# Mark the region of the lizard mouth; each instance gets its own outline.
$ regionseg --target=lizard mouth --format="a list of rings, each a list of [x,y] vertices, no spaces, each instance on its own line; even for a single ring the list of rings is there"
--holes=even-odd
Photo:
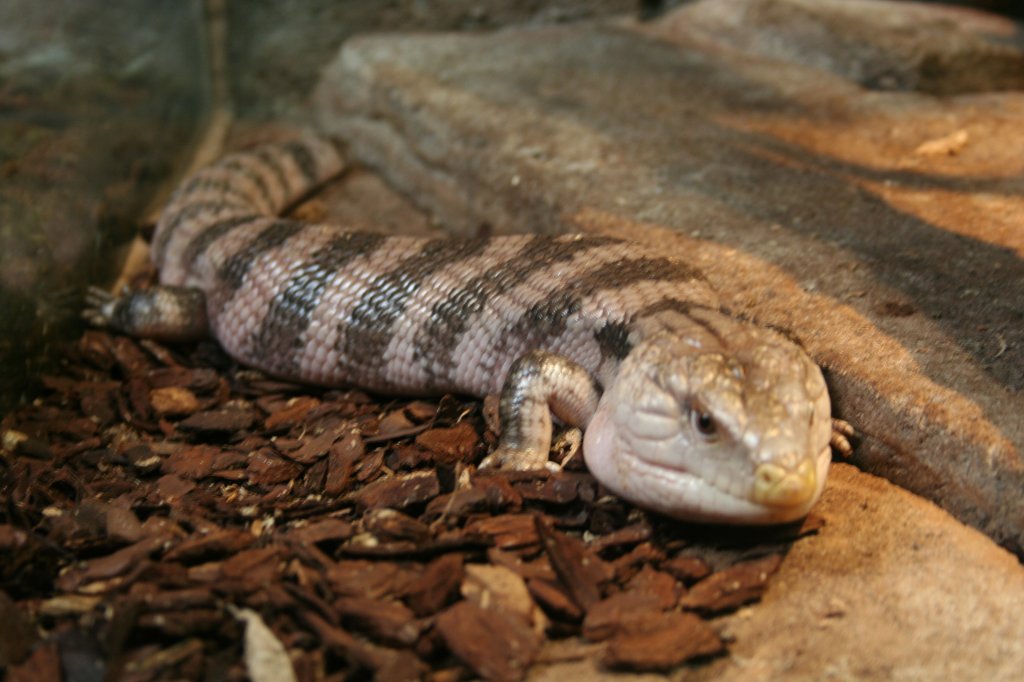
[[[791,471],[773,463],[762,464],[755,471],[746,493],[739,494],[721,488],[685,467],[650,461],[622,445],[611,419],[600,409],[586,429],[584,445],[584,457],[593,475],[607,488],[630,502],[682,520],[734,524],[768,525],[792,521],[804,517],[819,495],[831,458],[828,447],[813,461],[806,461]]]
[[[771,462],[762,463],[755,469],[754,485],[751,497],[753,501],[766,506],[783,508],[804,505],[817,491],[817,467],[809,460],[804,460],[794,469],[789,469]]]

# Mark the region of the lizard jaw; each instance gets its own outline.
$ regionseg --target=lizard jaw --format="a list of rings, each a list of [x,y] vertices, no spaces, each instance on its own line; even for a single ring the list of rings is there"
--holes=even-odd
[[[831,452],[827,446],[813,461],[806,461],[792,473],[774,464],[763,464],[757,469],[749,497],[741,497],[721,490],[699,476],[682,468],[665,466],[647,461],[621,444],[612,421],[604,410],[599,410],[586,429],[584,444],[584,457],[591,472],[603,486],[628,501],[680,520],[732,524],[768,525],[794,521],[806,515],[820,495],[831,460]]]

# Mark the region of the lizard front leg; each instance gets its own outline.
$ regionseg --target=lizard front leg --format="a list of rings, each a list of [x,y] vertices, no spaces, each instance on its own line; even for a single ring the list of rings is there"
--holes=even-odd
[[[501,395],[499,409],[502,431],[498,447],[481,464],[481,468],[496,468],[510,470],[529,470],[550,468],[548,459],[552,436],[552,414],[571,426],[585,427],[596,410],[602,390],[595,378],[582,366],[562,356],[546,351],[535,350],[524,355],[514,362],[505,380]]]

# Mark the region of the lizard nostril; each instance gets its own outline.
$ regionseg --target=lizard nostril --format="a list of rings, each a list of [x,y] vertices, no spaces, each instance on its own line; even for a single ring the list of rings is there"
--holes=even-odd
[[[805,461],[795,468],[788,468],[775,463],[762,463],[755,471],[755,478],[752,497],[755,502],[774,507],[787,507],[800,505],[807,502],[814,494],[817,488],[817,473],[812,461]]]

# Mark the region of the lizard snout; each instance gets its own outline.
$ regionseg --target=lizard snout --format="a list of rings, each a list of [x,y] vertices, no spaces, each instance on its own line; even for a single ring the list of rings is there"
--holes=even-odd
[[[762,463],[756,468],[753,495],[753,500],[762,505],[774,507],[790,507],[802,505],[809,501],[817,489],[817,473],[815,464],[806,458],[794,468],[788,468],[777,463]]]

